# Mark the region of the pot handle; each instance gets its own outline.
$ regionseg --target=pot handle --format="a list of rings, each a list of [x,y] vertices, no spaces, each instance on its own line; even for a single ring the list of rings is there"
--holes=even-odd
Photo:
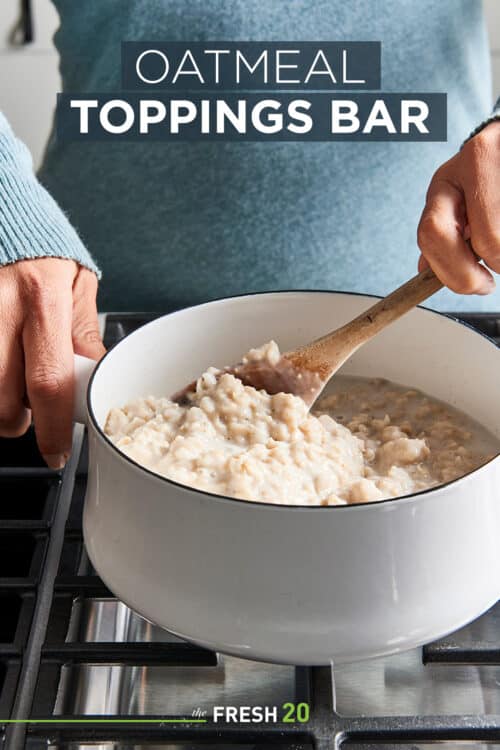
[[[86,399],[89,380],[98,362],[86,357],[74,354],[74,376],[75,380],[73,418],[75,422],[86,424],[88,420]]]

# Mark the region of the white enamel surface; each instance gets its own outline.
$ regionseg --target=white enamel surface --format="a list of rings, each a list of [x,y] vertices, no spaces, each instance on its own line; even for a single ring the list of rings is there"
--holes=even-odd
[[[487,609],[500,597],[500,458],[451,485],[413,497],[379,504],[334,508],[292,508],[267,506],[219,498],[181,487],[142,470],[119,454],[90,424],[90,474],[84,517],[85,540],[93,563],[111,590],[139,613],[174,632],[215,649],[257,659],[306,664],[348,661],[409,648],[450,632]],[[274,336],[283,350],[319,335],[348,320],[370,304],[370,299],[351,295],[297,292],[235,298],[182,311],[149,324],[120,343],[98,367],[91,388],[91,406],[102,427],[108,409],[145,394],[163,395],[171,393],[201,372],[207,365],[233,363],[250,347]],[[352,374],[381,376],[422,389],[461,408],[499,435],[500,407],[498,396],[500,353],[492,343],[466,328],[428,311],[416,309],[357,353],[342,371]]]
[[[74,393],[74,397],[73,418],[75,422],[87,424],[87,408],[86,399],[89,380],[97,364],[96,360],[74,354],[74,376],[75,380]]]

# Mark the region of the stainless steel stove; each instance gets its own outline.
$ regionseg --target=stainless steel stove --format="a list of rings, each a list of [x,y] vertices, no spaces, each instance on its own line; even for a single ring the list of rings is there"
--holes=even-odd
[[[31,433],[18,441],[0,440],[0,729],[5,749],[45,747],[78,750],[149,747],[153,750],[209,748],[299,750],[311,748],[398,749],[500,748],[500,603],[475,622],[442,641],[403,654],[354,665],[308,668],[257,663],[219,655],[185,642],[148,623],[112,596],[90,565],[82,541],[82,512],[87,470],[87,449],[84,428],[75,428],[73,456],[62,474],[45,468]],[[309,704],[309,722],[250,723],[213,722],[213,706],[281,706],[287,702]],[[152,316],[130,314],[106,316],[104,341],[108,347]],[[466,321],[500,342],[500,315],[465,315]]]

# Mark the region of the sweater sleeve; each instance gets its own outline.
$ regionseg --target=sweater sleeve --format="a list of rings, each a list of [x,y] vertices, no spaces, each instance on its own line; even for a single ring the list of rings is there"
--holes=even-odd
[[[16,138],[5,117],[0,112],[0,267],[24,259],[32,259],[42,257],[54,257],[72,259],[96,273],[100,279],[100,272],[80,238],[57,203],[43,187],[34,174],[31,154],[24,144]]]
[[[491,115],[485,120],[476,127],[464,142],[465,145],[468,141],[480,132],[489,124],[495,121],[500,121],[500,96],[496,102]]]

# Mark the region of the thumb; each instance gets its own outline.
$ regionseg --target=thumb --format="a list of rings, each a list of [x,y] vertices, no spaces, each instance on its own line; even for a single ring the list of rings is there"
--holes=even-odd
[[[75,353],[98,361],[106,352],[101,338],[96,303],[96,299],[98,283],[95,274],[87,269],[81,267],[73,285],[73,323],[72,332],[73,346]]]

